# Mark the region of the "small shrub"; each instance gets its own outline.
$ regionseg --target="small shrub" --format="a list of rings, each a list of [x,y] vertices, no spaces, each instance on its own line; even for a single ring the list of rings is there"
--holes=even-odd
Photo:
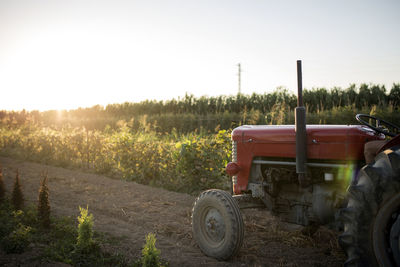
[[[126,266],[126,261],[122,255],[113,255],[109,253],[102,251],[99,243],[94,240],[93,237],[94,233],[93,228],[93,215],[88,213],[88,208],[83,208],[79,207],[81,215],[78,218],[79,225],[78,226],[78,231],[77,242],[75,248],[70,254],[71,264],[75,266]]]
[[[18,210],[22,210],[22,209],[24,205],[24,199],[20,182],[19,177],[19,173],[17,169],[14,186],[12,194],[12,203],[15,209]]]
[[[42,227],[46,229],[50,228],[50,209],[49,198],[48,200],[49,193],[47,185],[47,174],[42,173],[43,179],[40,186],[38,200],[38,218],[40,223]]]
[[[0,166],[0,203],[2,203],[4,201],[5,197],[5,192],[6,192],[4,183],[3,178],[2,169]]]
[[[1,243],[3,248],[6,253],[20,253],[24,252],[29,245],[30,244],[31,234],[32,228],[28,226],[22,225],[24,224],[19,224],[17,228],[4,238],[3,238]]]
[[[155,244],[156,242],[156,238],[154,234],[153,233],[149,233],[146,237],[146,243],[143,248],[142,250],[142,254],[141,263],[142,267],[156,267],[163,266],[160,259],[160,250],[156,248]]]
[[[84,208],[79,207],[81,216],[78,218],[79,225],[78,226],[78,232],[77,243],[76,245],[78,250],[82,251],[89,250],[91,246],[93,246],[94,241],[93,240],[93,215],[88,213],[88,206],[86,209]]]

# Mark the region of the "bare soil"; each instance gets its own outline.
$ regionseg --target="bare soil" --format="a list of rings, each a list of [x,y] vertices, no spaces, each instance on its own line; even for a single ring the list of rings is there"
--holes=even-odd
[[[51,212],[57,216],[72,216],[76,218],[79,214],[79,207],[89,207],[89,212],[93,213],[96,230],[117,238],[122,241],[114,249],[132,259],[139,258],[146,234],[151,232],[156,233],[157,239],[156,245],[161,251],[162,258],[168,261],[171,266],[342,266],[345,258],[337,244],[336,233],[321,227],[312,237],[307,237],[300,234],[299,228],[281,222],[266,211],[253,209],[242,211],[246,225],[244,244],[238,255],[228,261],[218,261],[202,254],[192,237],[191,226],[191,211],[195,196],[174,192],[95,174],[34,163],[21,161],[9,158],[0,157],[0,163],[3,169],[3,175],[7,191],[11,193],[16,170],[19,170],[22,185],[25,198],[28,202],[36,203],[42,171],[48,171]],[[0,258],[7,257],[7,262],[0,261],[8,266],[15,266],[24,265],[18,255],[6,255],[0,252]]]

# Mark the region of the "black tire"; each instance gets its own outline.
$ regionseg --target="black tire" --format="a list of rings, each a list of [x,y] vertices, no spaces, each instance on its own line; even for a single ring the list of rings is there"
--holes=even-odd
[[[340,217],[344,225],[344,232],[339,238],[339,243],[345,251],[348,257],[345,266],[400,266],[399,236],[400,230],[400,145],[387,150],[377,155],[375,162],[362,168],[355,182],[348,188],[348,197],[349,201],[347,207],[340,211]]]
[[[242,245],[244,234],[244,228],[243,219],[241,215],[239,207],[237,203],[230,194],[224,191],[215,189],[211,189],[203,192],[199,195],[194,204],[192,212],[192,226],[193,236],[203,253],[208,256],[221,260],[227,260],[237,253]]]

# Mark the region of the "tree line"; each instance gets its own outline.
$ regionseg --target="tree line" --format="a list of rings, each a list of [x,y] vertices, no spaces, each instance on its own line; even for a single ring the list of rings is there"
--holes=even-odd
[[[0,111],[0,123],[10,125],[20,125],[29,123],[40,124],[47,126],[61,126],[67,124],[74,126],[83,126],[88,129],[101,129],[118,127],[121,121],[126,122],[133,129],[137,130],[148,127],[161,132],[169,132],[174,128],[179,131],[188,132],[202,128],[211,130],[218,125],[223,129],[231,128],[241,124],[283,124],[292,123],[293,119],[292,113],[297,104],[297,96],[284,88],[279,88],[271,93],[245,95],[241,94],[226,96],[198,97],[188,94],[181,98],[161,101],[149,100],[135,103],[131,102],[116,104],[110,104],[104,107],[99,105],[93,107],[59,111],[54,110],[41,112],[37,111]],[[376,114],[383,113],[384,118],[398,119],[396,115],[400,102],[400,84],[395,83],[389,91],[382,85],[369,84],[352,85],[344,89],[337,87],[331,89],[321,88],[304,89],[303,94],[304,104],[311,119],[309,123],[345,123],[353,121],[354,113],[370,113],[373,109]],[[334,112],[336,116],[346,112],[349,117],[336,122],[329,118]]]

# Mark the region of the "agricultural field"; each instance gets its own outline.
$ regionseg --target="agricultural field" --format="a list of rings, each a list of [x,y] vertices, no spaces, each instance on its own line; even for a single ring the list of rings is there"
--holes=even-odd
[[[88,205],[96,220],[95,229],[122,240],[119,245],[110,249],[124,252],[128,258],[139,258],[145,235],[154,231],[163,258],[173,266],[181,265],[234,266],[267,264],[271,266],[341,266],[346,258],[337,243],[336,233],[321,227],[312,237],[302,235],[300,229],[291,225],[283,224],[263,210],[244,210],[246,233],[243,247],[238,255],[228,262],[220,262],[206,257],[202,254],[192,238],[190,222],[191,210],[195,197],[201,191],[212,188],[230,190],[230,179],[225,173],[225,166],[230,161],[231,153],[230,133],[234,127],[245,124],[293,124],[296,97],[282,88],[271,94],[261,94],[195,98],[189,95],[177,100],[117,104],[66,111],[0,111],[0,160],[7,189],[11,192],[13,175],[19,170],[27,201],[34,203],[36,199],[41,172],[48,171],[51,209],[58,216],[78,216],[78,207]],[[354,117],[357,113],[370,114],[400,125],[400,85],[395,83],[388,93],[382,85],[365,85],[351,86],[346,89],[335,88],[331,90],[320,88],[304,91],[304,100],[307,111],[307,124],[356,124]]]
[[[59,217],[68,216],[75,218],[79,215],[79,206],[87,206],[94,217],[94,229],[107,234],[119,240],[118,245],[105,245],[104,248],[110,251],[123,253],[127,259],[139,259],[145,235],[151,232],[156,234],[157,240],[156,246],[161,252],[161,257],[174,266],[259,266],[265,264],[269,266],[341,266],[345,258],[336,241],[336,233],[322,227],[313,237],[303,236],[298,228],[282,223],[262,210],[245,210],[246,235],[243,247],[238,255],[229,261],[221,262],[203,255],[192,238],[190,219],[192,206],[195,197],[188,194],[174,192],[159,188],[151,187],[119,179],[111,179],[105,176],[23,161],[1,157],[0,162],[3,168],[3,172],[6,189],[11,190],[16,170],[19,170],[21,182],[26,201],[35,203],[42,171],[47,169],[51,212]],[[19,259],[18,254],[0,254],[0,258],[7,257],[24,266],[31,266],[29,259]]]

